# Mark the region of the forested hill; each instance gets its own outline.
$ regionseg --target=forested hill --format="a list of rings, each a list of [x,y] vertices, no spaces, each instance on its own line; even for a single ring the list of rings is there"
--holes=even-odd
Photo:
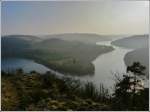
[[[84,43],[91,44],[95,44],[96,42],[103,41],[110,41],[115,38],[119,38],[124,36],[122,35],[102,35],[91,33],[65,33],[63,34],[56,34],[46,35],[42,35],[41,38],[47,39],[56,38],[69,41],[78,41]]]
[[[109,52],[113,50],[113,48],[108,46],[99,46],[97,45],[84,43],[76,41],[68,41],[60,39],[55,38],[45,39],[38,41],[37,42],[38,38],[32,39],[28,40],[30,39],[19,38],[19,36],[13,36],[11,35],[10,37],[6,37],[2,38],[2,57],[20,57],[25,58],[32,59],[35,61],[45,65],[53,69],[64,73],[78,75],[83,74],[81,75],[93,74],[94,72],[94,66],[92,63],[93,60],[98,56],[104,53],[105,53]]]
[[[140,48],[144,48],[148,47],[148,45],[149,35],[147,34],[143,35],[136,35],[127,37],[122,39],[118,39],[118,40],[112,42],[112,44],[118,46],[127,48],[136,49]]]

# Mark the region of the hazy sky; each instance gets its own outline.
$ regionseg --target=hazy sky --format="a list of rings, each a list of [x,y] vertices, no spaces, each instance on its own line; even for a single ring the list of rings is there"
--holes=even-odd
[[[86,33],[109,34],[139,34],[148,33],[149,19],[149,5],[148,1],[126,1],[106,2],[105,0],[100,2],[97,1],[93,2],[66,2],[58,2],[54,1],[44,2],[32,2],[34,1],[19,2],[15,1],[11,2],[2,2],[2,35],[15,34],[33,34],[35,35],[40,34],[44,34],[67,33]]]

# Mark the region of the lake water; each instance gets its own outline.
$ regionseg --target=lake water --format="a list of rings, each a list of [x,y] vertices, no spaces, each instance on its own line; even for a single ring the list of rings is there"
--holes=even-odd
[[[44,72],[49,71],[49,68],[45,67],[46,66],[33,62],[35,61],[25,59],[15,58],[4,58],[6,59],[2,59],[1,62],[1,69],[5,71],[11,71],[15,70],[19,68],[22,68],[25,72],[29,72],[34,70],[35,71],[39,72],[40,73],[46,73]]]
[[[111,41],[101,41],[103,42],[99,42],[95,43],[98,45],[102,45],[111,46],[115,48],[113,51],[103,54],[99,56],[92,62],[95,66],[95,74],[91,76],[81,76],[83,77],[74,76],[75,79],[79,79],[82,81],[88,81],[92,82],[97,86],[99,86],[100,83],[102,83],[107,87],[111,89],[113,87],[115,80],[113,79],[115,79],[113,74],[115,73],[119,73],[121,76],[121,74],[126,72],[126,66],[124,62],[124,57],[127,52],[131,51],[131,49],[127,49],[119,47],[118,47],[111,45]],[[29,72],[33,70],[34,70],[40,73],[45,73],[46,71],[50,71],[57,74],[57,75],[62,76],[63,76],[63,74],[56,72],[46,67],[31,60],[24,59],[12,58],[8,58],[6,59],[2,59],[1,65],[1,69],[4,70],[11,70],[19,68],[22,68],[25,72]],[[68,76],[71,77],[73,76]]]

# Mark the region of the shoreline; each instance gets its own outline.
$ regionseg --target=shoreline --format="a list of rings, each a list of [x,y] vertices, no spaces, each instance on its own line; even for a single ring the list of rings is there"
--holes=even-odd
[[[9,58],[18,58],[27,59],[35,62],[36,63],[43,65],[49,69],[50,69],[63,74],[65,75],[76,76],[90,76],[94,75],[95,71],[95,65],[92,63],[93,61],[87,63],[90,65],[86,66],[86,69],[82,71],[76,71],[70,72],[66,70],[61,70],[63,69],[59,68],[60,67],[51,63],[48,63],[48,61],[42,59],[41,60],[39,56],[39,58],[28,56],[30,55],[21,55],[23,56],[6,57]],[[99,53],[99,55],[95,56],[93,60],[94,60],[98,57],[102,55],[113,51],[114,50],[115,50],[113,47],[109,50],[108,50],[103,53]],[[83,65],[84,65],[84,63],[81,67],[84,67]],[[90,71],[85,70],[87,69]],[[82,70],[80,68],[78,69]],[[3,58],[2,59],[3,61]]]

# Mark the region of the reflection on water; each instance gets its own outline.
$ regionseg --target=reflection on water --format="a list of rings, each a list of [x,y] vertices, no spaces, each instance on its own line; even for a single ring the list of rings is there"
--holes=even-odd
[[[19,68],[22,68],[25,72],[29,72],[34,70],[40,73],[45,73],[45,72],[50,70],[46,67],[40,64],[33,62],[35,61],[25,59],[13,58],[4,58],[6,59],[2,59],[1,65],[1,69],[5,71],[10,71],[15,70]]]

